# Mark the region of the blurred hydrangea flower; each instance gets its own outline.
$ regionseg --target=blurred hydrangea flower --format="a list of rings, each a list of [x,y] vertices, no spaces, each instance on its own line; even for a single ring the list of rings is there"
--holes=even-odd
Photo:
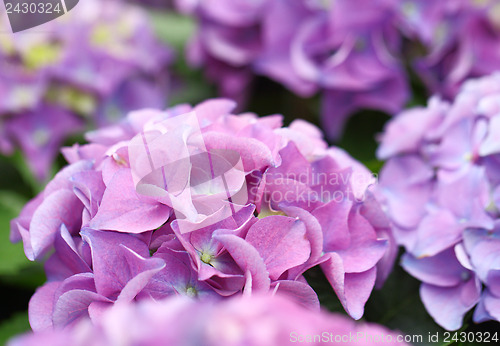
[[[167,80],[166,67],[172,59],[172,53],[155,38],[147,16],[139,9],[114,0],[104,1],[88,0],[80,3],[78,9],[44,25],[42,30],[37,28],[13,35],[10,31],[7,16],[3,14],[0,22],[3,29],[0,39],[0,92],[2,96],[0,103],[0,149],[3,154],[10,154],[18,145],[26,155],[28,164],[39,179],[45,179],[52,162],[64,140],[68,135],[83,131],[86,123],[93,127],[115,122],[127,111],[147,107],[162,107],[166,105]]]
[[[395,239],[407,249],[401,264],[411,274],[422,281],[420,293],[423,303],[436,322],[448,330],[461,328],[463,316],[477,304],[474,314],[474,321],[500,320],[499,264],[500,260],[499,198],[500,184],[500,147],[498,138],[500,129],[500,74],[493,75],[466,82],[453,102],[443,101],[437,97],[432,98],[426,108],[416,108],[405,111],[388,124],[378,151],[379,158],[388,160],[380,175],[379,193],[393,224]]]
[[[447,98],[454,98],[461,82],[468,78],[486,75],[500,68],[497,46],[500,44],[500,6],[497,1],[447,0],[438,1],[416,0],[260,0],[256,1],[236,0],[218,1],[176,0],[178,11],[197,17],[199,29],[188,48],[187,55],[193,66],[203,66],[209,78],[217,84],[222,95],[243,101],[254,74],[266,76],[282,84],[301,97],[309,97],[320,91],[322,97],[322,121],[327,134],[333,139],[338,139],[349,116],[360,109],[377,109],[392,115],[401,110],[409,98],[410,80],[404,68],[410,68],[424,82],[431,93],[437,93]]]
[[[41,194],[29,203],[12,223],[11,240],[23,242],[26,255],[31,261],[52,253],[45,265],[48,281],[30,300],[30,323],[35,330],[67,325],[85,315],[95,319],[111,305],[136,299],[161,299],[171,295],[216,299],[241,293],[248,295],[272,291],[287,294],[303,305],[317,310],[319,304],[316,294],[304,279],[303,272],[319,264],[347,312],[357,320],[363,315],[364,306],[375,284],[381,285],[391,269],[395,254],[388,223],[371,191],[375,178],[361,165],[338,148],[328,148],[317,128],[303,121],[295,121],[288,127],[282,127],[282,116],[276,115],[260,118],[251,113],[231,114],[236,104],[230,100],[214,99],[192,107],[183,104],[163,112],[151,109],[132,112],[119,124],[88,133],[89,144],[62,149],[70,165],[56,175]]]
[[[461,83],[467,79],[487,75],[500,69],[500,53],[496,48],[500,42],[500,4],[494,0],[475,1],[468,0],[425,1],[419,0],[401,1],[402,22],[405,30],[411,38],[421,43],[426,49],[426,56],[416,60],[415,69],[432,93],[438,94],[448,99],[453,99],[459,90]]]
[[[307,97],[323,90],[323,120],[327,133],[333,137],[338,137],[348,116],[361,108],[374,108],[393,113],[401,109],[408,97],[405,73],[398,59],[401,38],[395,25],[398,17],[397,1],[391,0],[346,0],[336,1],[304,0],[218,1],[216,6],[210,1],[177,0],[178,9],[182,12],[198,16],[200,28],[188,49],[188,56],[194,65],[205,65],[208,76],[218,84],[223,95],[241,100],[245,90],[250,82],[252,73],[264,75],[281,83],[300,96]]]
[[[136,304],[124,304],[116,305],[96,321],[83,320],[71,328],[54,331],[47,331],[19,336],[9,341],[8,346],[23,346],[49,344],[54,346],[65,345],[219,345],[243,345],[250,346],[283,345],[293,342],[319,343],[324,342],[350,342],[361,345],[376,345],[380,343],[392,345],[407,345],[404,341],[404,335],[375,324],[365,323],[357,323],[342,315],[323,312],[313,312],[279,295],[274,296],[268,295],[258,295],[251,297],[238,297],[217,303],[207,301],[199,302],[179,297],[156,301],[141,302]]]

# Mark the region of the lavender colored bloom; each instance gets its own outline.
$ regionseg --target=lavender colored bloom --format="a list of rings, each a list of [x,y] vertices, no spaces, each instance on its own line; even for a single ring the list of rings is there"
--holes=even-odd
[[[179,297],[156,301],[141,302],[136,304],[118,304],[104,313],[100,319],[93,321],[83,320],[74,326],[63,330],[37,332],[16,337],[9,342],[8,346],[24,346],[45,344],[58,345],[182,345],[267,345],[284,345],[289,343],[302,342],[318,344],[322,342],[350,342],[361,345],[375,345],[382,343],[392,345],[406,345],[403,334],[389,330],[379,325],[367,323],[357,323],[341,315],[324,312],[313,312],[279,295],[274,296],[268,295],[256,295],[252,297],[237,297],[218,303],[207,301],[199,302]]]
[[[398,243],[407,249],[401,264],[409,273],[422,281],[421,297],[427,309],[437,323],[449,330],[461,328],[463,316],[476,305],[473,321],[500,320],[498,281],[498,265],[500,258],[498,195],[500,181],[499,170],[500,149],[498,139],[500,119],[500,74],[493,75],[466,82],[453,102],[447,102],[435,97],[430,100],[428,106],[405,111],[388,124],[378,150],[379,158],[388,160],[381,173],[378,193],[393,224],[394,235]]]
[[[252,113],[232,114],[236,104],[226,99],[213,99],[195,106],[181,105],[162,111],[150,109],[132,112],[121,123],[86,134],[89,144],[62,149],[70,165],[58,173],[41,194],[28,204],[11,224],[11,240],[23,242],[26,255],[31,261],[52,253],[45,264],[48,282],[36,292],[30,303],[30,323],[36,331],[70,324],[87,315],[95,321],[109,306],[124,301],[164,298],[179,295],[215,300],[239,294],[248,295],[275,292],[285,294],[309,309],[319,309],[318,298],[303,276],[308,269],[320,265],[347,312],[356,320],[362,316],[365,303],[375,285],[381,285],[391,269],[395,254],[395,247],[389,232],[389,224],[371,191],[375,178],[361,165],[338,148],[328,148],[317,128],[303,121],[295,121],[288,127],[282,127],[282,118],[278,114],[261,118]]]
[[[397,112],[407,100],[408,96],[405,74],[398,56],[401,49],[401,40],[396,23],[396,1],[389,0],[373,1],[309,1],[295,2],[275,0],[264,16],[262,28],[263,34],[262,52],[256,62],[256,70],[281,82],[299,95],[309,96],[318,89],[323,91],[322,121],[327,132],[332,138],[338,138],[349,115],[363,108],[379,109],[391,113]]]
[[[9,34],[7,15],[3,14],[0,22],[4,32],[0,40],[0,93],[2,97],[0,104],[0,149],[3,154],[10,154],[18,146],[25,154],[29,165],[37,178],[45,180],[50,166],[60,147],[68,136],[82,131],[86,123],[92,127],[105,125],[120,119],[124,113],[138,108],[166,106],[166,67],[172,59],[170,51],[155,38],[145,13],[134,7],[118,1],[107,1],[103,3],[93,0],[80,3],[77,10],[44,25],[42,33],[17,35]]]
[[[494,48],[500,43],[500,5],[494,0],[479,1],[459,0],[435,1],[410,0],[401,2],[401,13],[406,33],[412,38],[421,42],[426,49],[426,56],[416,60],[415,69],[431,91],[449,99],[453,98],[459,90],[461,83],[467,79],[489,74],[499,69],[499,52]]]
[[[400,110],[408,96],[405,74],[397,56],[400,49],[401,36],[398,32],[397,22],[398,14],[397,1],[390,0],[368,1],[329,1],[309,0],[289,1],[285,0],[241,1],[218,1],[216,6],[209,1],[199,1],[177,0],[179,11],[194,15],[199,19],[200,29],[188,48],[188,55],[194,65],[206,67],[207,75],[219,85],[222,95],[241,100],[242,94],[248,86],[252,73],[264,75],[280,82],[297,94],[304,97],[311,96],[318,91],[323,91],[323,119],[328,135],[338,138],[349,115],[362,108],[376,108],[392,113]]]
[[[420,78],[431,92],[450,99],[455,96],[461,83],[468,78],[484,76],[499,69],[498,47],[500,36],[500,6],[497,1],[445,0],[441,1],[423,0],[336,0],[302,0],[218,1],[216,6],[209,1],[176,0],[178,10],[198,18],[199,29],[188,48],[187,55],[193,65],[204,67],[207,75],[218,85],[222,95],[242,101],[254,74],[262,75],[277,81],[301,97],[309,97],[319,92],[322,96],[322,121],[327,134],[334,139],[339,139],[348,116],[361,109],[375,109],[394,114],[400,111],[409,98],[410,81],[405,71],[406,65]]]

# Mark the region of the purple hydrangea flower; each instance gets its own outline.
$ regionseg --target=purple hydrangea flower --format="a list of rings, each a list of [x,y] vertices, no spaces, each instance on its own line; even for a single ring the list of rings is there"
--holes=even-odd
[[[329,136],[338,138],[348,115],[362,108],[373,108],[393,113],[401,109],[408,97],[406,78],[401,62],[397,58],[401,49],[401,36],[398,31],[398,0],[357,1],[347,0],[336,1],[304,0],[218,1],[216,6],[210,1],[176,0],[180,12],[194,15],[198,18],[200,29],[188,48],[188,56],[196,66],[204,65],[208,76],[218,84],[222,95],[241,100],[253,73],[264,75],[281,83],[300,96],[308,97],[319,91],[323,91],[323,120]]]
[[[309,97],[320,91],[322,95],[322,121],[327,134],[333,139],[339,139],[348,116],[361,109],[376,109],[392,114],[399,112],[409,98],[410,81],[405,71],[405,66],[412,69],[432,92],[452,100],[461,84],[467,78],[483,76],[499,69],[498,45],[500,41],[500,5],[495,1],[445,0],[441,1],[419,0],[400,1],[396,0],[302,0],[218,1],[216,6],[210,1],[176,0],[178,10],[196,17],[200,28],[188,47],[187,56],[194,66],[203,66],[209,78],[217,84],[222,95],[243,101],[254,73],[276,80],[301,97]]]
[[[417,60],[415,64],[415,69],[431,91],[452,100],[459,90],[461,83],[467,79],[487,75],[499,69],[500,54],[496,48],[500,41],[500,5],[494,0],[479,1],[459,0],[435,1],[410,0],[401,2],[402,21],[406,32],[412,38],[421,42],[427,51],[426,56]]]
[[[232,115],[235,102],[217,98],[195,106],[182,105],[163,111],[150,109],[132,112],[121,123],[86,134],[89,144],[62,149],[70,165],[56,175],[41,194],[29,203],[12,223],[11,240],[23,242],[26,255],[31,261],[52,253],[45,264],[48,282],[36,292],[30,303],[30,323],[35,330],[67,325],[87,315],[96,320],[112,304],[138,299],[161,299],[175,294],[216,300],[237,294],[249,295],[272,292],[287,294],[304,306],[314,309],[319,307],[318,297],[302,276],[309,268],[320,265],[347,312],[355,319],[362,317],[364,305],[376,283],[380,286],[391,269],[395,253],[388,222],[370,190],[375,178],[361,165],[338,148],[328,148],[317,128],[303,121],[295,121],[288,127],[282,127],[282,118],[278,114],[261,118],[251,113]]]
[[[392,221],[395,239],[407,249],[401,263],[409,273],[422,281],[421,298],[428,311],[438,324],[449,330],[461,328],[463,316],[477,304],[474,313],[474,321],[500,320],[500,296],[498,274],[500,260],[499,223],[499,168],[500,148],[498,139],[500,119],[500,74],[493,75],[466,82],[453,102],[447,102],[435,97],[430,100],[427,107],[415,108],[403,112],[388,124],[378,150],[379,158],[388,160],[381,173],[378,192]]]
[[[9,154],[19,146],[26,156],[29,165],[37,178],[44,179],[60,147],[69,135],[82,131],[86,122],[93,127],[116,121],[125,113],[131,110],[148,107],[164,107],[166,102],[166,67],[172,59],[170,51],[155,38],[145,13],[135,7],[124,4],[120,1],[109,1],[103,2],[91,0],[80,3],[77,10],[43,26],[43,31],[32,34],[11,34],[6,14],[2,13],[0,24],[4,28],[0,44],[0,93],[2,97],[0,104],[0,149],[3,154]]]
[[[151,301],[134,304],[117,304],[103,314],[99,320],[92,321],[82,320],[71,328],[53,331],[37,332],[16,337],[9,342],[8,346],[25,346],[45,344],[58,345],[193,345],[251,345],[255,346],[272,345],[282,345],[298,342],[316,343],[325,342],[343,342],[364,345],[376,345],[380,343],[392,345],[406,345],[404,335],[370,323],[357,323],[342,315],[323,312],[313,312],[279,295],[257,295],[250,297],[237,297],[216,303],[209,301],[198,302],[180,297],[175,297],[159,301]]]

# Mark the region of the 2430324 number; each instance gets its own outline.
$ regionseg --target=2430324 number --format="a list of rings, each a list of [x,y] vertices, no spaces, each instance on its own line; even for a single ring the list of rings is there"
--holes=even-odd
[[[489,343],[491,342],[498,343],[499,340],[497,332],[493,333],[487,332],[458,332],[452,333],[448,332],[444,332],[444,342],[447,343],[455,342],[484,343]]]
[[[28,14],[26,13],[37,14],[35,13],[42,14],[46,14],[59,13],[63,11],[63,10],[58,2],[55,6],[51,3],[46,3],[42,2],[36,3],[33,2],[29,3],[28,2],[22,3],[17,3],[14,7],[14,3],[5,3],[7,14],[19,13]]]

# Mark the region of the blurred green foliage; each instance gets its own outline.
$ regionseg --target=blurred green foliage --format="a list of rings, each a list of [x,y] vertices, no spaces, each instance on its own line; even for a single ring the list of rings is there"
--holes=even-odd
[[[0,275],[13,274],[17,272],[21,268],[29,263],[24,254],[22,243],[19,243],[14,245],[10,243],[9,238],[10,220],[17,216],[22,207],[26,203],[26,199],[18,194],[8,191],[0,191],[0,228],[3,232],[0,232]]]
[[[5,345],[7,341],[15,335],[21,334],[30,328],[28,320],[28,315],[27,311],[25,312],[19,312],[14,314],[11,318],[0,325],[0,344]]]

